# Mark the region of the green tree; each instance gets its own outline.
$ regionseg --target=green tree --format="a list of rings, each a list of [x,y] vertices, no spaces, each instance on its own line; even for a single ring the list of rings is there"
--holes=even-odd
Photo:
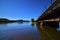
[[[32,18],[31,21],[34,22],[35,22],[34,18]]]

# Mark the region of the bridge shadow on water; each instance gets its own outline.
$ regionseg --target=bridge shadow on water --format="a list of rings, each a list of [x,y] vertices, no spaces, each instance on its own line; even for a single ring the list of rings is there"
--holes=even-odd
[[[39,31],[42,38],[42,40],[60,40],[60,30],[57,29],[60,29],[59,27],[48,26],[44,25],[46,26],[39,25],[41,24],[36,24]]]

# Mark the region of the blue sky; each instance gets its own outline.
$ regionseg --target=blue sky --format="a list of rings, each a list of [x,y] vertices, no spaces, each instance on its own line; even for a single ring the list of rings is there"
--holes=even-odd
[[[32,18],[36,19],[48,8],[51,4],[51,0],[0,0],[0,18],[4,18],[13,19],[23,19],[30,20]]]

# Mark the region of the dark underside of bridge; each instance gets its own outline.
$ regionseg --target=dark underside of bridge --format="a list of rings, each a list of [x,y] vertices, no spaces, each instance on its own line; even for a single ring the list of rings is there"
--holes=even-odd
[[[40,19],[39,17],[37,21],[41,21],[42,21],[44,26],[48,26],[55,27],[55,28],[59,27],[59,21],[53,21],[43,22],[43,20],[47,20],[51,19],[60,18],[60,7],[54,10],[52,10],[52,12],[48,14],[43,15],[42,18],[40,15]],[[38,23],[40,24],[41,22]]]
[[[53,21],[49,22],[43,22],[42,26],[49,26],[55,28],[59,28],[59,22]],[[41,25],[41,22],[38,22],[38,25]]]
[[[41,17],[36,21],[45,20],[57,18],[60,18],[60,7],[54,10],[51,11],[53,12],[43,15],[45,16]]]

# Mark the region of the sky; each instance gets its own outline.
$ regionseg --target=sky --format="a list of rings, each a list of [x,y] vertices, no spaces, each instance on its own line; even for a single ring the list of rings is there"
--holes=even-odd
[[[0,0],[0,18],[15,19],[21,19],[30,20],[32,18],[36,19],[40,16],[41,16],[44,11],[51,5],[51,0]],[[54,0],[52,0],[52,1],[53,1]]]

